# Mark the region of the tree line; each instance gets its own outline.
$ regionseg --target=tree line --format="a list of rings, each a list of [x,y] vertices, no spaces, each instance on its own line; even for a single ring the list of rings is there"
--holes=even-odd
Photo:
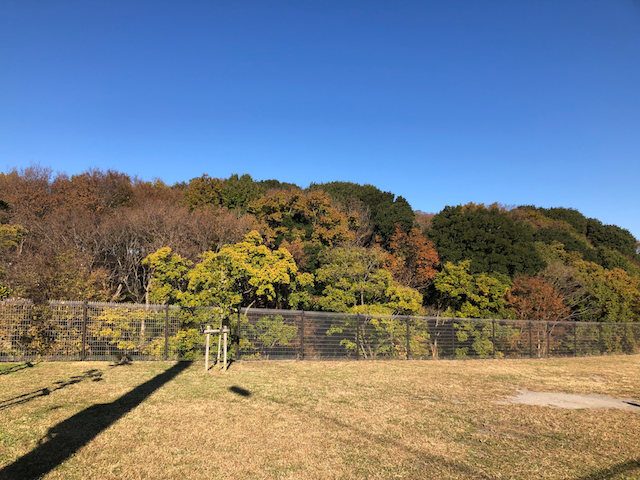
[[[0,298],[28,298],[39,304],[53,299],[180,305],[187,309],[202,306],[216,307],[222,312],[249,306],[375,314],[418,314],[468,318],[494,318],[563,321],[640,322],[640,258],[637,241],[628,230],[586,217],[575,209],[473,204],[450,206],[435,214],[414,211],[404,198],[370,185],[342,182],[312,184],[306,188],[274,180],[256,181],[248,175],[233,175],[225,179],[205,175],[169,186],[159,180],[148,182],[117,171],[92,169],[73,177],[36,165],[0,174]]]

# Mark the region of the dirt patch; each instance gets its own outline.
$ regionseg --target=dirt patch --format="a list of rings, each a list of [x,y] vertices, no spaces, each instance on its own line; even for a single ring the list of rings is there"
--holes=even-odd
[[[575,394],[544,392],[535,392],[524,390],[518,390],[518,395],[509,398],[505,401],[497,403],[504,404],[522,404],[544,406],[569,409],[618,409],[640,413],[640,401],[632,398],[615,398],[604,395],[590,394]]]

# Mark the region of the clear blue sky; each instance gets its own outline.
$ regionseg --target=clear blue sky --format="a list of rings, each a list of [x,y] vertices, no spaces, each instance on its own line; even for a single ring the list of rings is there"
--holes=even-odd
[[[160,178],[169,184],[204,174],[221,177],[247,172],[257,179],[273,178],[301,185],[338,180],[372,184],[406,198],[415,209],[436,213],[445,206],[473,202],[575,207],[588,216],[626,228],[640,238],[640,2],[636,0],[418,1],[328,1],[158,0],[62,1],[0,0],[0,166],[3,170],[35,163],[72,174],[92,167],[117,169],[144,179]]]

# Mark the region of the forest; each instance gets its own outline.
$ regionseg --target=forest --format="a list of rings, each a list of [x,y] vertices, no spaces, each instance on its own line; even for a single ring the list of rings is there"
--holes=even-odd
[[[464,318],[493,318],[562,321],[640,322],[640,264],[639,243],[628,230],[587,217],[573,208],[471,204],[445,207],[438,214],[415,211],[403,197],[371,186],[347,182],[312,184],[306,188],[276,180],[256,181],[248,174],[219,178],[205,175],[172,185],[141,180],[117,171],[93,169],[71,176],[37,165],[0,174],[0,298],[25,298],[41,304],[51,300],[71,300],[215,307],[223,311],[251,307],[376,314],[433,315]]]

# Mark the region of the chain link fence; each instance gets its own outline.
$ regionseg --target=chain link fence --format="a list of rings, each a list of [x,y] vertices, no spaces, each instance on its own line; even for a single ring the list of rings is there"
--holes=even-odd
[[[545,322],[520,320],[497,320],[432,317],[369,315],[281,310],[251,309],[223,318],[215,308],[188,309],[174,306],[52,301],[45,305],[36,305],[26,300],[6,300],[0,303],[0,361],[76,360],[199,360],[204,356],[204,325],[218,326],[221,321],[231,329],[230,359],[249,360],[290,359],[412,359],[463,358],[532,358],[630,353],[640,353],[640,323]],[[215,336],[212,348],[218,348]]]

